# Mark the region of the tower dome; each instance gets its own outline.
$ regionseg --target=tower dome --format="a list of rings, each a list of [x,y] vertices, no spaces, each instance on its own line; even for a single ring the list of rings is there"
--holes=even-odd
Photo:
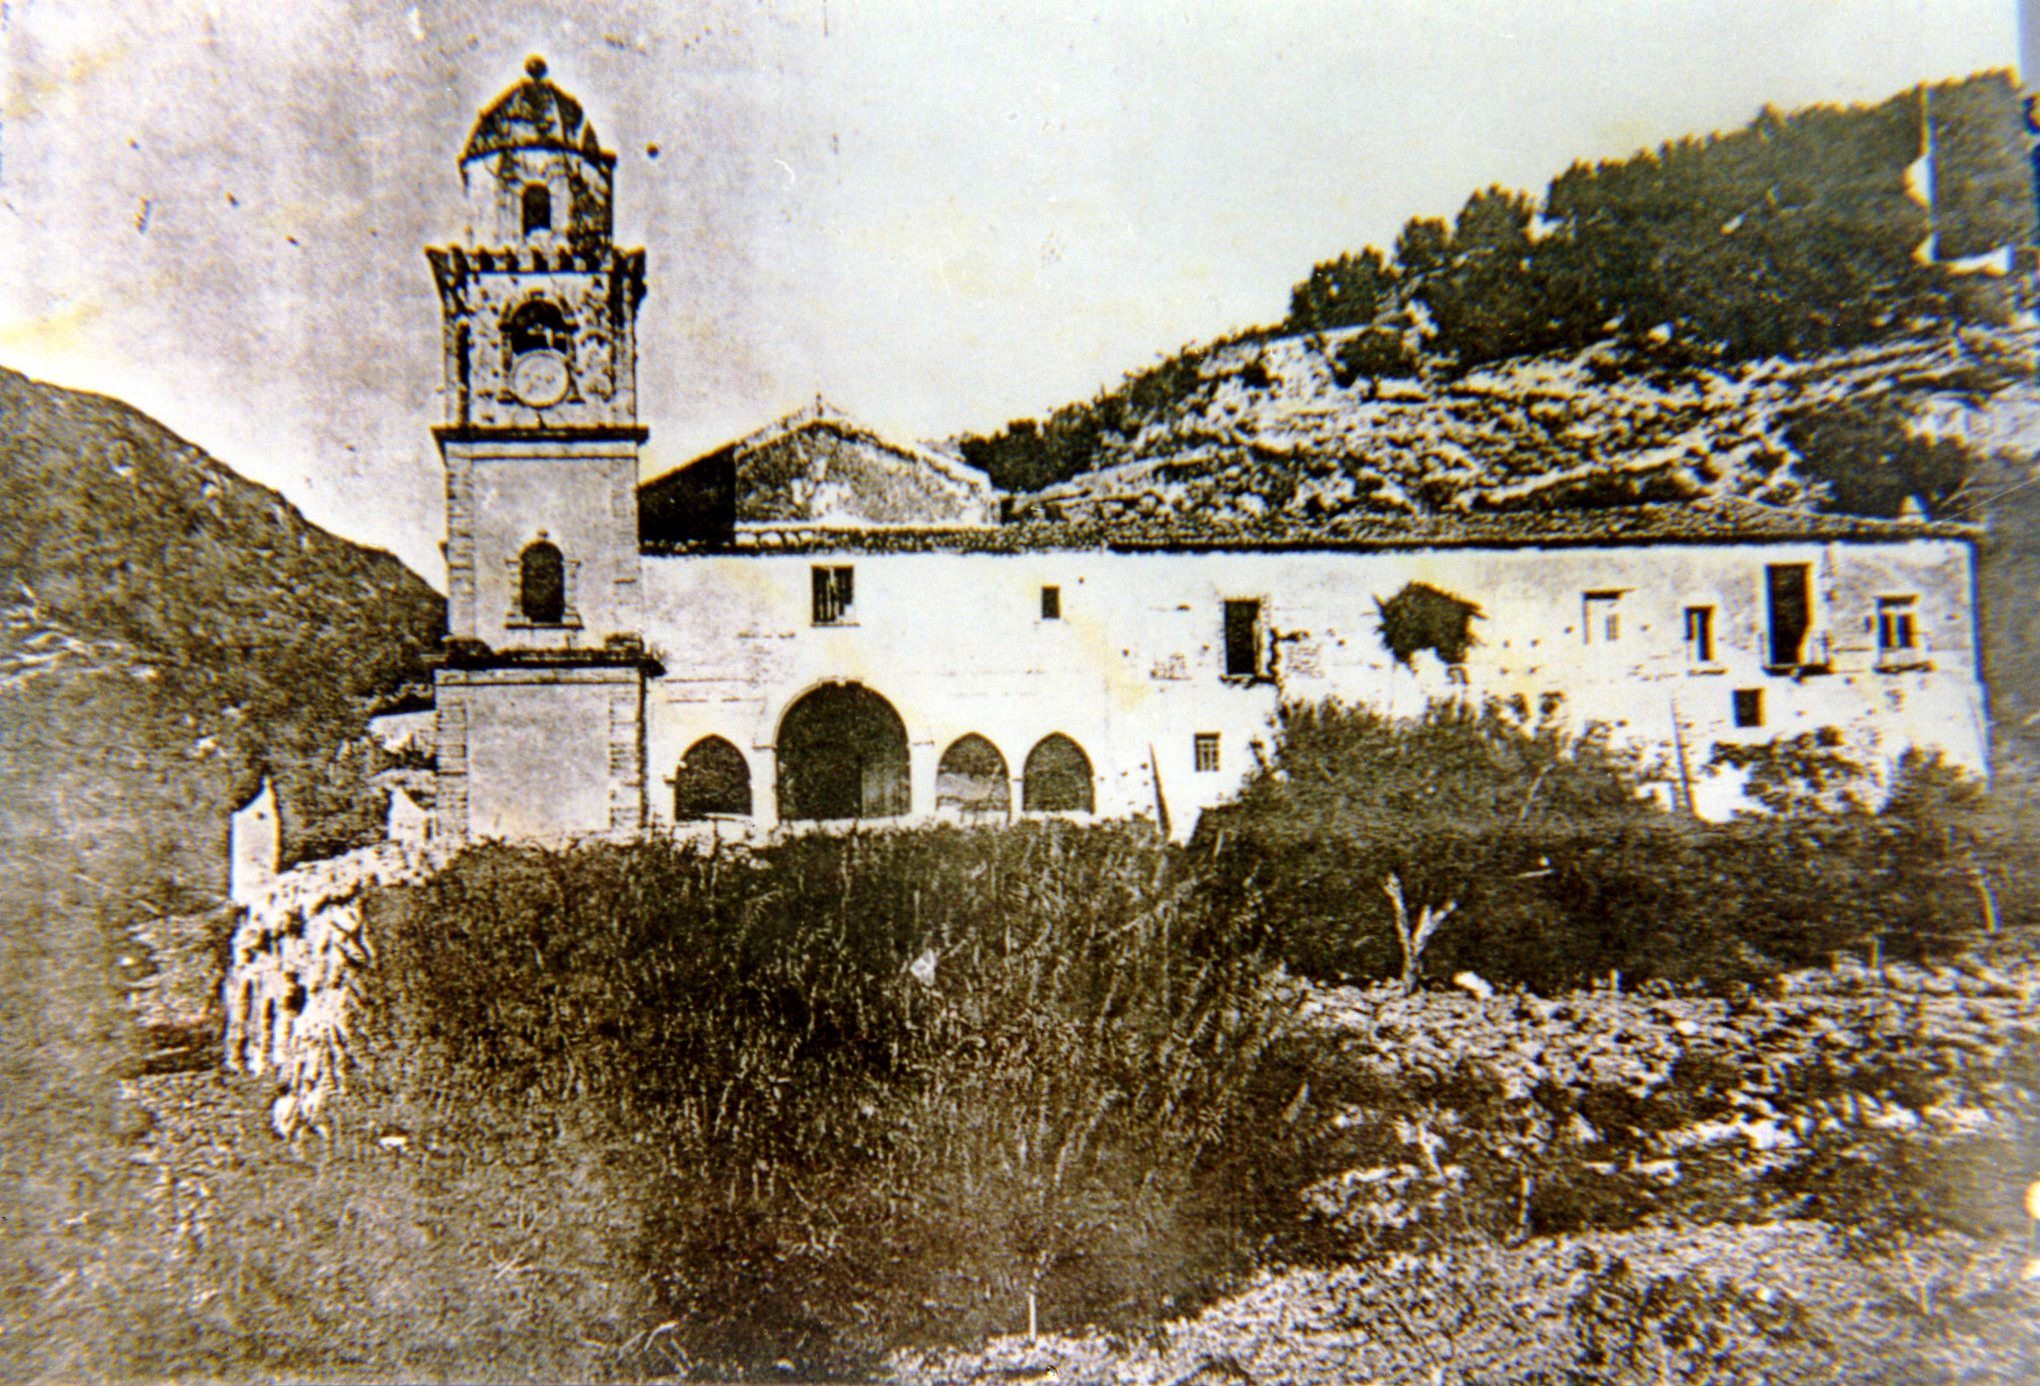
[[[534,55],[526,64],[526,78],[503,93],[480,114],[462,150],[460,165],[470,209],[469,236],[475,246],[568,246],[584,251],[607,243],[610,235],[612,182],[615,156],[603,148],[580,103],[548,79],[545,59]]]
[[[527,78],[503,93],[479,117],[462,151],[461,163],[509,150],[532,149],[576,152],[597,160],[614,161],[602,150],[592,124],[588,122],[580,104],[548,79],[545,58],[533,55],[526,63]]]

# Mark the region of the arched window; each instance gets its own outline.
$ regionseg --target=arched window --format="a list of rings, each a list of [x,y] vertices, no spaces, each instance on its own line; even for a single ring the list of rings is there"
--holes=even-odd
[[[564,623],[566,609],[565,564],[561,550],[542,538],[526,547],[519,559],[519,608],[525,620],[534,624],[555,625]]]
[[[522,195],[522,214],[523,234],[527,239],[537,233],[550,231],[552,223],[552,210],[550,192],[543,183],[531,183],[524,187]]]
[[[1042,739],[1030,752],[1025,763],[1023,783],[1023,807],[1029,812],[1094,811],[1094,797],[1091,763],[1079,745],[1062,733],[1054,733]]]
[[[983,736],[973,733],[959,738],[943,754],[938,764],[936,787],[936,811],[952,810],[966,816],[993,815],[1005,818],[1011,811],[1011,788],[1007,764],[998,749]]]
[[[572,343],[572,328],[563,310],[548,300],[536,298],[525,302],[512,312],[504,324],[504,337],[512,358],[537,350],[551,350],[569,355]]]
[[[905,724],[887,700],[861,684],[826,684],[803,696],[789,708],[781,723],[777,743],[779,815],[786,820],[872,819],[903,815],[909,811],[909,756]]]
[[[749,765],[737,747],[721,737],[709,736],[695,743],[682,758],[674,780],[675,819],[679,821],[690,821],[725,815],[748,816],[753,812]]]

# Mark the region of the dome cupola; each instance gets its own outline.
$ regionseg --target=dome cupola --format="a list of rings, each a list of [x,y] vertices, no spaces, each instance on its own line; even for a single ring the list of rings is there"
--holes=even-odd
[[[503,93],[481,113],[463,148],[460,164],[469,204],[469,239],[473,246],[594,249],[610,240],[614,154],[604,150],[580,103],[548,79],[545,59],[535,55],[526,62],[526,78]]]

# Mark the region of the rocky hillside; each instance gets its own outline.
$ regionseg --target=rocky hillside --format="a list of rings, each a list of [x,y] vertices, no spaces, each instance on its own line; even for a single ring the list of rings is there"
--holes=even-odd
[[[131,891],[181,885],[204,895],[224,884],[224,816],[265,769],[278,779],[286,808],[287,851],[318,852],[357,835],[366,824],[353,771],[369,699],[417,674],[443,628],[443,599],[391,556],[353,545],[314,526],[277,493],[248,481],[127,405],[0,371],[0,685],[0,771],[9,805],[8,837],[16,843],[61,836],[87,855],[118,848],[124,864],[107,868]]]
[[[1823,428],[1840,410],[1874,429],[1894,410],[1946,434],[2013,448],[2040,417],[2040,393],[2032,385],[2040,332],[1981,328],[1867,346],[1806,360],[1770,359],[1723,366],[1696,366],[1611,341],[1577,352],[1515,358],[1458,376],[1422,371],[1382,378],[1351,378],[1338,364],[1342,348],[1370,328],[1320,334],[1242,341],[1209,352],[1176,407],[1148,418],[1133,433],[1100,438],[1096,470],[1017,499],[1019,512],[1107,517],[1127,511],[1255,521],[1276,514],[1301,522],[1349,514],[1408,515],[1586,507],[1731,494],[1782,505],[1825,505],[1839,482],[1862,489],[1861,467],[1889,468],[1890,512],[1916,491],[1947,504],[1957,489],[1932,471],[1938,458],[1904,456],[1899,446],[1923,427],[1902,428],[1883,457],[1836,459],[1823,455]]]

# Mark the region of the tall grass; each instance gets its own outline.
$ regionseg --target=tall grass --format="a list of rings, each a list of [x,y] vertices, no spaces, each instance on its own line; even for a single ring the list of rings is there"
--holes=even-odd
[[[805,838],[750,857],[655,843],[558,853],[496,847],[469,852],[426,886],[385,897],[371,924],[381,952],[367,1066],[374,1123],[405,1138],[467,1202],[544,1198],[527,1254],[542,1274],[628,1282],[650,1327],[633,1369],[741,1369],[783,1361],[806,1373],[850,1372],[896,1343],[1026,1327],[1131,1320],[1210,1290],[1279,1227],[1294,1225],[1307,1154],[1297,1111],[1304,1068],[1290,987],[1218,919],[1186,919],[1197,898],[1170,878],[1170,855],[1134,830],[1049,827]],[[1216,944],[1195,957],[1178,943],[1191,928]]]

